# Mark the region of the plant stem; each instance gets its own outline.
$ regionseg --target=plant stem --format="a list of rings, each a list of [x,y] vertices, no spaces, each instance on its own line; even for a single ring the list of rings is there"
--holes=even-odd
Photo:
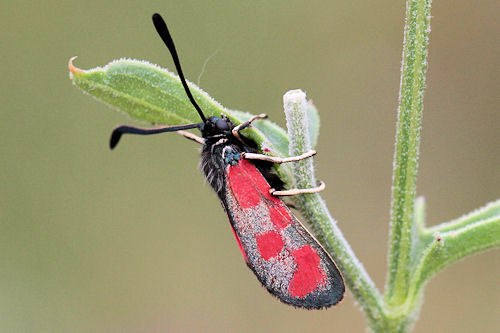
[[[296,197],[295,202],[309,224],[314,234],[336,262],[343,275],[346,284],[366,314],[372,327],[376,331],[383,331],[386,324],[382,307],[380,294],[376,287],[337,226],[337,222],[333,219],[328,210],[325,203],[319,194],[305,194]],[[289,152],[290,156],[300,155],[310,149],[310,144],[306,114],[307,110],[306,95],[300,90],[294,90],[284,94],[284,105],[287,122],[289,141]],[[312,158],[292,163],[295,186],[300,188],[315,187],[316,183]]]
[[[425,77],[427,66],[427,51],[430,29],[430,18],[431,0],[407,0],[406,17],[399,97],[398,119],[394,160],[389,255],[389,267],[385,298],[388,306],[396,306],[404,303],[408,292],[410,267],[411,263],[410,256],[413,240],[413,220],[416,183],[423,103],[423,94],[425,86]]]

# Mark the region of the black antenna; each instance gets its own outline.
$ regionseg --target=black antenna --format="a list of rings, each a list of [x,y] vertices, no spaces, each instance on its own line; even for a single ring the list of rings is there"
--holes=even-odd
[[[120,139],[123,134],[129,134],[148,135],[182,130],[195,128],[199,128],[203,123],[198,123],[194,124],[190,124],[175,126],[168,126],[156,128],[142,128],[131,126],[123,125],[115,128],[112,133],[109,144],[110,148],[114,149],[118,143]]]
[[[158,13],[154,13],[152,17],[153,22],[156,29],[159,35],[169,50],[173,59],[175,66],[186,93],[193,106],[194,106],[201,118],[204,123],[207,121],[201,109],[193,97],[185,79],[176,50],[173,40],[169,32],[166,24],[162,17]]]

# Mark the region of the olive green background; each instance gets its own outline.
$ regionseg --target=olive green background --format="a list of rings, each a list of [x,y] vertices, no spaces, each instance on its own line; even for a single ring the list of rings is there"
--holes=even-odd
[[[319,178],[328,183],[324,197],[348,240],[380,289],[385,279],[392,163],[404,19],[404,1],[6,1],[0,5],[1,65],[0,256],[0,332],[309,332],[314,331],[365,332],[365,322],[350,294],[338,308],[321,311],[304,311],[285,306],[267,294],[244,264],[221,206],[197,169],[198,160],[197,145],[171,133],[152,137],[126,137],[116,151],[110,152],[106,143],[114,125],[135,122],[82,94],[68,79],[67,60],[77,54],[76,65],[84,69],[100,66],[120,57],[144,59],[173,69],[172,61],[150,22],[153,11],[163,13],[174,36],[187,77],[196,82],[206,58],[218,51],[207,65],[199,85],[226,107],[257,113],[264,112],[283,126],[282,96],[287,90],[301,88],[315,101],[322,119],[316,164]],[[500,196],[500,119],[498,109],[498,4],[494,1],[438,1],[434,1],[418,192],[427,197],[429,225],[455,218]],[[429,283],[416,332],[494,332],[500,324],[499,251],[492,251],[469,258],[447,269]]]

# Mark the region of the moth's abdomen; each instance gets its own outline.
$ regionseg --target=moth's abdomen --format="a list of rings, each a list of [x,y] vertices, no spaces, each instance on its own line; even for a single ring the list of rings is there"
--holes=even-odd
[[[269,194],[270,187],[266,180],[254,165],[246,160],[242,159],[235,165],[227,165],[225,172],[226,182],[223,202],[227,211],[236,237],[246,262],[269,292],[276,296],[282,301],[299,307],[310,308],[318,308],[327,307],[338,303],[344,296],[344,286],[342,276],[330,257],[325,251],[293,215],[285,204],[279,199]]]

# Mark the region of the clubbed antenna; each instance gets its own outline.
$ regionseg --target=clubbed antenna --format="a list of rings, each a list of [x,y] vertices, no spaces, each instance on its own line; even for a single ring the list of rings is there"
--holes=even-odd
[[[204,123],[198,123],[194,124],[189,124],[177,126],[168,126],[156,128],[141,128],[132,126],[124,125],[118,127],[114,129],[110,138],[109,144],[111,149],[114,149],[118,143],[120,139],[123,134],[129,134],[146,135],[157,134],[167,132],[172,132],[182,130],[195,128],[199,128]]]
[[[159,35],[169,50],[173,59],[175,66],[186,93],[190,101],[197,111],[201,118],[203,122],[206,122],[206,119],[201,109],[194,99],[185,79],[176,50],[173,40],[169,32],[166,24],[162,17],[158,13],[154,13],[152,17],[153,22],[156,29]]]

